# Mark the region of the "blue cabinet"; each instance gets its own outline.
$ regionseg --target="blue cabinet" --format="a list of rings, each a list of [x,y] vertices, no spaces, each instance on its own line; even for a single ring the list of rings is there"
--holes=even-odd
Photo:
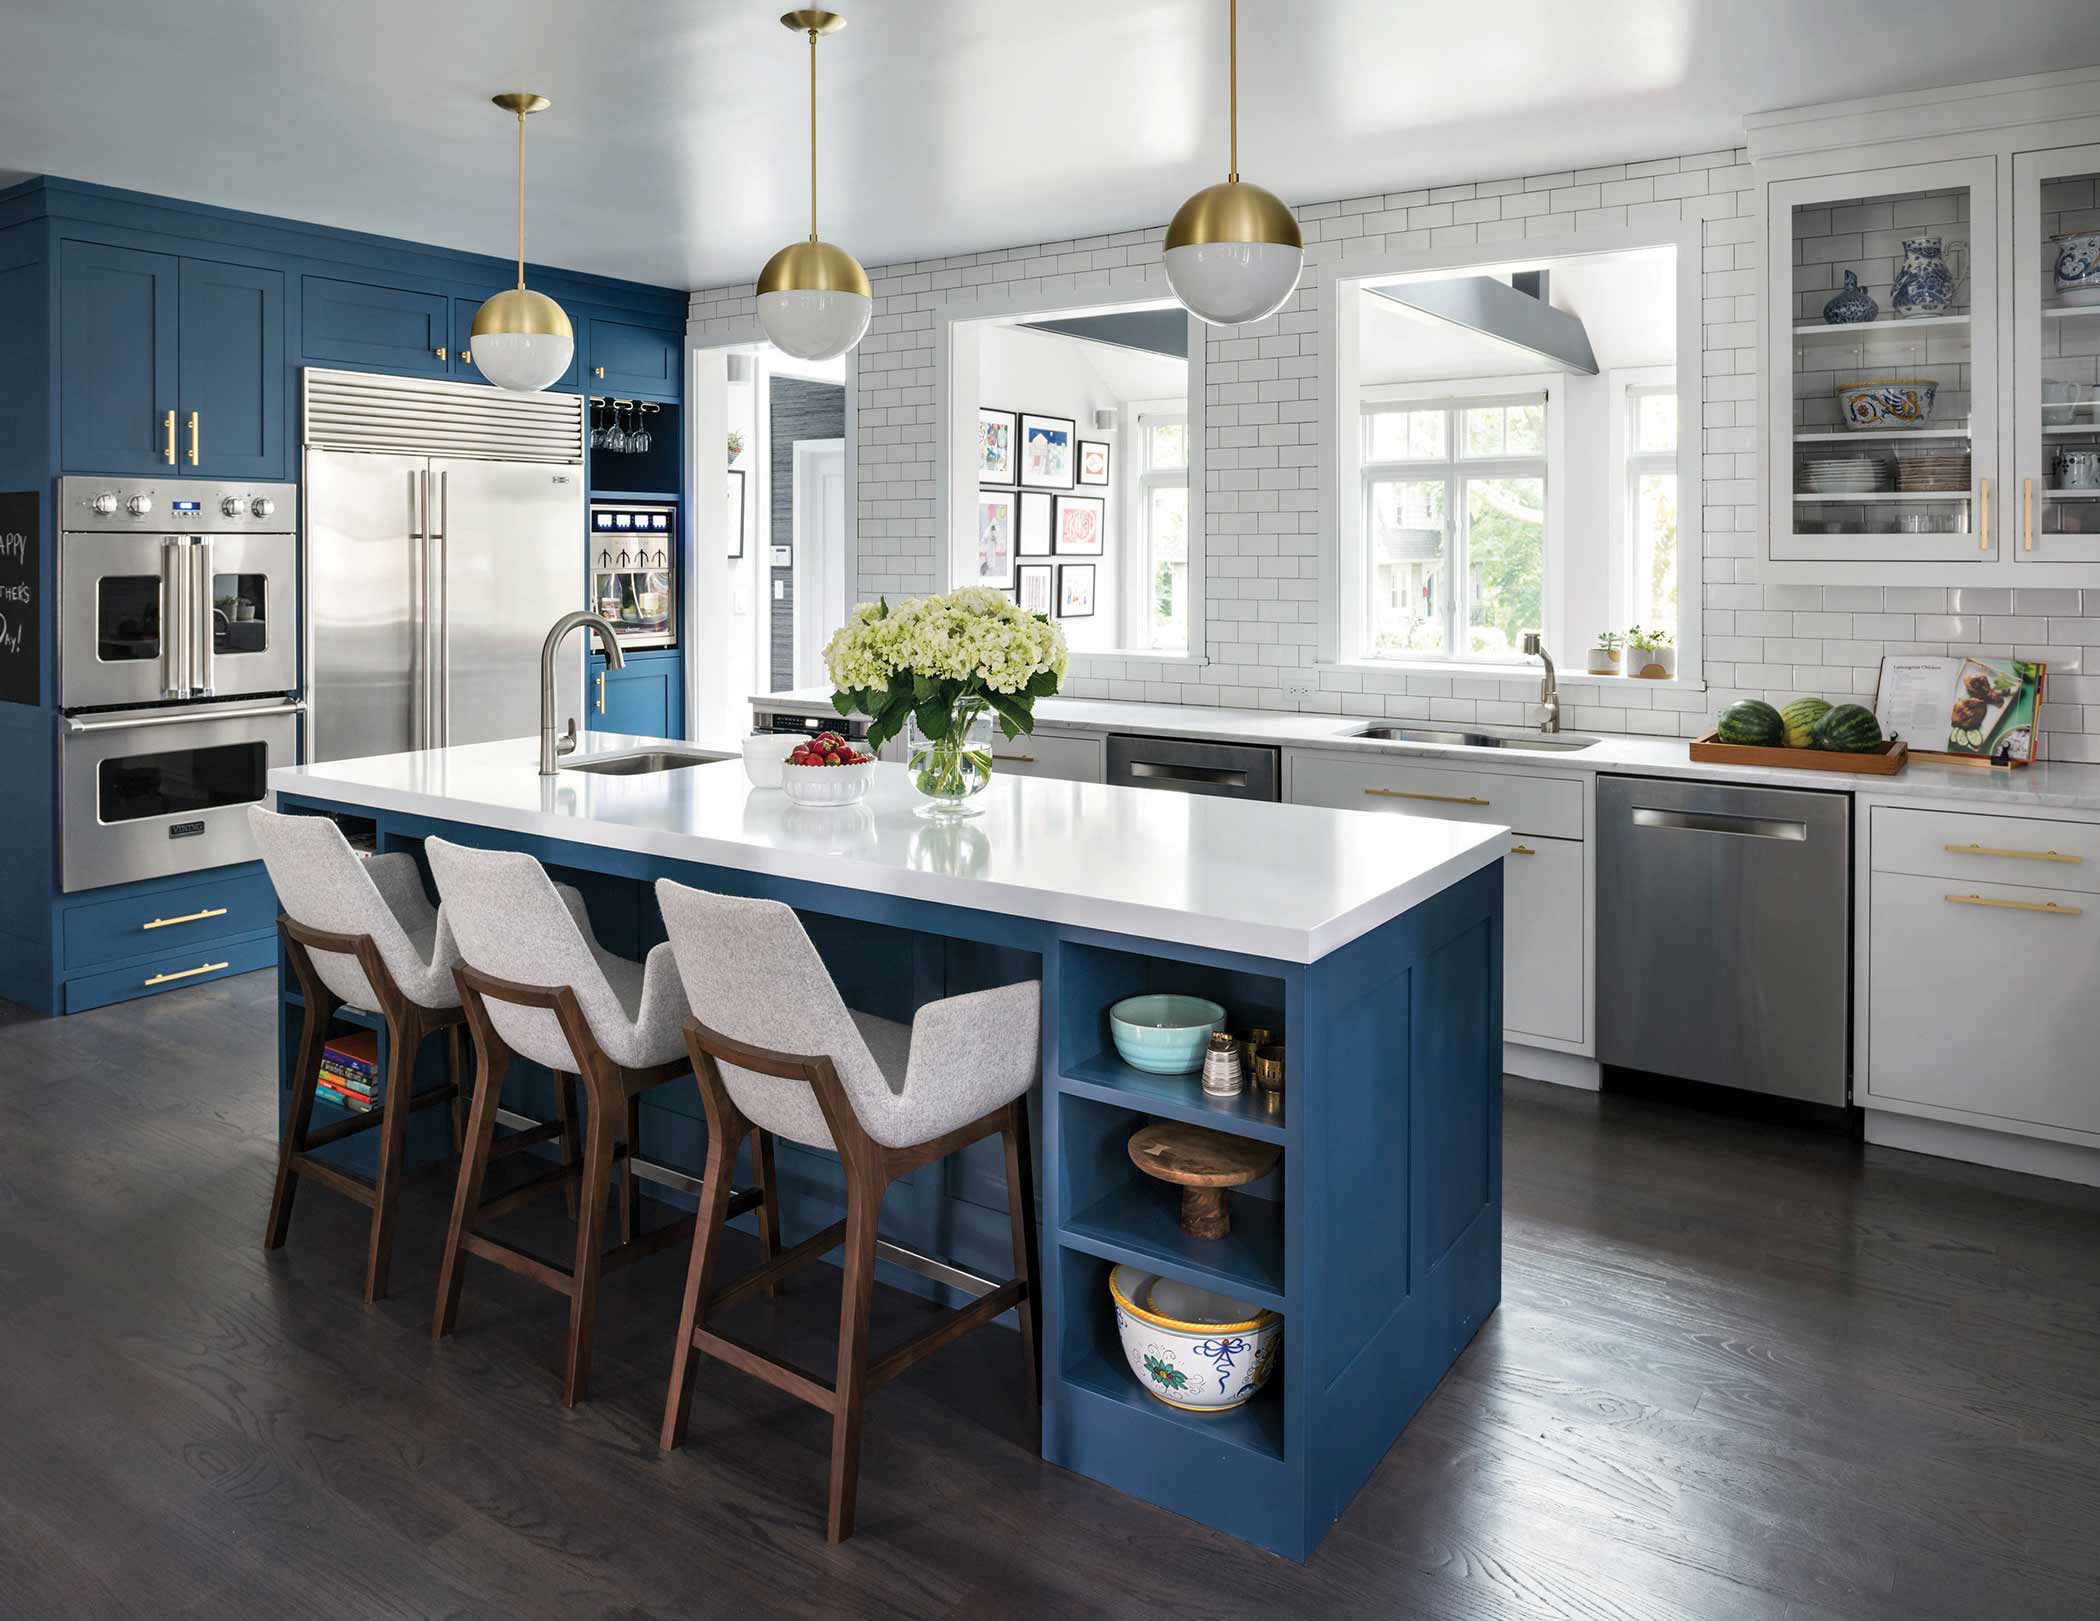
[[[683,737],[682,657],[676,651],[654,654],[630,654],[622,670],[608,671],[601,656],[593,655],[589,661],[586,717],[589,730],[674,739]]]
[[[444,294],[338,280],[309,274],[302,278],[302,347],[304,359],[384,370],[406,375],[441,377],[448,375],[453,352],[451,299]]]
[[[276,481],[284,477],[287,450],[284,279],[281,271],[184,258],[179,269],[178,411],[179,467],[201,475]]]
[[[176,458],[178,260],[174,256],[69,239],[61,245],[59,281],[61,460],[63,470],[147,475],[170,471]]]
[[[589,323],[590,392],[645,396],[669,401],[679,399],[684,347],[684,332],[607,319],[592,319]]]

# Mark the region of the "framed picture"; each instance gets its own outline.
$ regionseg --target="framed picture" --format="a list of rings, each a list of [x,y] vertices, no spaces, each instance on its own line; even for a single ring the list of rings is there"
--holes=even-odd
[[[980,407],[980,420],[978,442],[978,481],[984,485],[1014,486],[1016,480],[1015,441],[1017,421],[1016,413]]]
[[[733,469],[727,473],[726,510],[728,545],[726,554],[730,559],[742,558],[745,547],[745,470]]]
[[[1074,420],[1023,413],[1020,418],[1021,450],[1020,485],[1041,488],[1068,489],[1074,486],[1075,426]]]
[[[1095,564],[1062,564],[1057,566],[1058,618],[1090,618],[1095,612]]]
[[[1019,606],[1025,611],[1047,616],[1053,612],[1053,566],[1048,564],[1020,564],[1017,569],[1016,597]]]
[[[1019,495],[1019,530],[1018,555],[1024,557],[1047,557],[1053,554],[1052,528],[1055,497],[1048,493],[1022,490]]]
[[[1106,487],[1110,482],[1110,446],[1106,441],[1078,441],[1077,483],[1081,486]]]
[[[1060,495],[1055,498],[1053,533],[1054,552],[1060,556],[1101,556],[1105,549],[1105,499],[1101,497]]]
[[[1013,491],[983,491],[979,495],[976,554],[976,570],[972,584],[1009,589],[1014,585],[1016,497]]]

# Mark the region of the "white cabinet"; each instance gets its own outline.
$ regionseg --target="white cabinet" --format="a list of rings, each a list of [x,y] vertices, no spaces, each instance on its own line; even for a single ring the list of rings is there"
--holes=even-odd
[[[1040,730],[1034,734],[1010,739],[994,735],[993,752],[995,774],[1098,783],[1105,782],[1105,738],[1098,734]]]
[[[1298,749],[1285,753],[1286,797],[1290,802],[1373,813],[1505,825],[1512,829],[1505,869],[1504,1029],[1509,1040],[1573,1051],[1590,1052],[1592,882],[1585,833],[1592,778],[1572,773],[1527,773],[1458,763],[1399,760],[1366,753],[1331,753]]]
[[[2074,238],[2100,226],[2100,144],[2017,154],[2013,161],[2013,379],[2014,461],[2018,506],[2015,560],[2023,570],[2018,579],[2042,581],[2051,565],[2100,563],[2100,370],[2100,282],[2067,298],[2057,290],[2055,273],[2061,253],[2071,269],[2089,259],[2092,249]],[[2088,571],[2087,583],[2100,582],[2100,569]]]
[[[2100,1144],[2100,907],[2093,892],[2100,828],[2078,822],[1881,807],[1870,812],[1865,973],[1866,1077],[1861,1103],[1996,1129]]]

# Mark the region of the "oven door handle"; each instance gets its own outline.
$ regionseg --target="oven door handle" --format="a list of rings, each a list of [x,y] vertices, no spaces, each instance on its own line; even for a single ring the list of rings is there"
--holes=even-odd
[[[184,541],[179,537],[164,537],[161,546],[160,613],[160,649],[162,697],[179,698],[189,696],[189,666],[193,645],[187,633],[187,605],[189,582]]]
[[[192,650],[191,682],[192,696],[209,697],[215,692],[214,559],[212,543],[208,537],[195,537],[189,541],[189,564],[190,582],[189,611],[191,616]]]
[[[191,712],[174,712],[107,720],[84,720],[69,716],[62,717],[67,736],[139,729],[151,727],[297,715],[308,708],[304,700],[296,699],[277,704],[239,709],[215,709],[207,713]]]

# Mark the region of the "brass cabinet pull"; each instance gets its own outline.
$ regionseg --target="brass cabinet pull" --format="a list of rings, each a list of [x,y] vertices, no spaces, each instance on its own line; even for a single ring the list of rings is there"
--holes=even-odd
[[[991,757],[995,761],[1002,761],[1012,763],[1035,763],[1036,757],[1031,754],[1000,754],[995,752]]]
[[[602,670],[596,674],[596,712],[602,716],[606,711],[606,673]]]
[[[2023,480],[2023,549],[2029,552],[2033,551],[2033,478]]]
[[[190,443],[188,457],[190,465],[195,466],[199,464],[200,456],[200,414],[193,410],[189,415],[189,425]]]
[[[1986,552],[1990,550],[1989,530],[1990,522],[1990,482],[1987,476],[1980,480],[1981,500],[1979,539],[1979,550]]]
[[[222,970],[230,966],[229,962],[206,963],[197,967],[171,973],[158,974],[141,982],[143,987],[150,987]]]
[[[142,925],[142,930],[150,930],[205,920],[226,915],[229,909],[223,906],[203,909],[187,914],[171,917],[156,917]]]
[[[174,465],[176,460],[176,412],[172,408],[165,414],[164,425],[165,433],[164,460],[169,465]]]
[[[1944,898],[1950,903],[2002,909],[2011,909],[2069,918],[2082,916],[2082,908],[2061,906],[2053,902],[2040,903],[1984,897],[1976,894],[1964,895],[1947,894]]]
[[[1515,855],[1532,856],[1538,852],[1532,847],[1522,844],[1516,844],[1511,847],[1509,853]]]
[[[1963,845],[1949,843],[1943,846],[1946,853],[2049,861],[2070,864],[2081,864],[2084,859],[2081,855],[2054,851],[2036,851],[1984,846],[1974,843]]]
[[[593,368],[593,375],[597,378],[602,380],[605,375],[605,370],[603,366],[597,366]]]
[[[445,346],[439,346],[434,351],[435,357],[442,361],[448,360],[448,348]]]
[[[463,364],[472,364],[472,359],[471,350],[462,350],[459,358]]]
[[[1363,790],[1366,796],[1392,797],[1418,801],[1486,807],[1491,803],[1488,799],[1475,796],[1458,796],[1406,791],[1379,787],[1370,787]]]

